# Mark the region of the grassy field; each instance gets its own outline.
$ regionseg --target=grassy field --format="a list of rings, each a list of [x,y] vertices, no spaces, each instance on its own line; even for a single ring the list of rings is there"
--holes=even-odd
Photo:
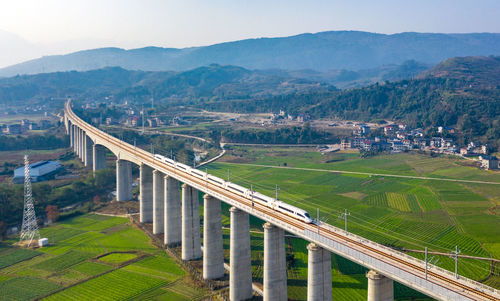
[[[318,207],[321,218],[336,226],[343,227],[343,221],[338,216],[347,208],[350,212],[348,227],[350,231],[381,243],[399,248],[423,250],[426,246],[432,251],[451,252],[457,245],[462,254],[500,258],[500,228],[495,226],[500,224],[500,185],[475,184],[336,173],[260,167],[239,164],[247,163],[278,166],[314,168],[328,170],[342,170],[417,176],[438,177],[500,182],[500,173],[480,170],[474,167],[464,166],[463,160],[456,158],[433,158],[424,155],[406,154],[384,155],[362,160],[357,153],[343,152],[323,156],[312,149],[234,147],[225,161],[211,164],[207,168],[210,173],[225,178],[230,169],[231,181],[249,187],[251,183],[255,190],[273,196],[276,183],[280,188],[280,199],[308,210],[315,218]],[[499,287],[499,266],[491,274],[489,262],[467,259],[459,259],[459,274]],[[353,284],[348,289],[358,286],[356,294],[365,294],[364,273],[345,274],[340,270],[338,280]],[[433,256],[434,263],[450,270],[454,270],[454,262],[450,258]],[[344,284],[334,285],[334,295],[348,295]],[[401,292],[408,292],[402,287]]]
[[[75,217],[42,229],[41,236],[49,238],[50,245],[35,251],[17,248],[10,245],[11,241],[0,245],[0,300],[28,300],[45,296],[50,300],[114,300],[147,299],[153,294],[156,299],[181,300],[197,300],[207,295],[207,291],[197,288],[187,280],[189,276],[167,255],[150,244],[149,238],[141,231],[129,225],[128,219],[89,214]],[[136,252],[134,253],[111,253],[113,252]],[[141,254],[140,259],[137,254]]]

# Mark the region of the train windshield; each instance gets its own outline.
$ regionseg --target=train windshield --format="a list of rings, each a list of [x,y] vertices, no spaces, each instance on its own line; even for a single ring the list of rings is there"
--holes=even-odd
[[[309,214],[307,212],[304,214],[307,218],[311,218]]]

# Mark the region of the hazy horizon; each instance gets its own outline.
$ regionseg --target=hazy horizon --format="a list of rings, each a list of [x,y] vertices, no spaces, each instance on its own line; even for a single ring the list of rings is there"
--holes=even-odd
[[[47,1],[24,0],[0,4],[0,68],[47,55],[64,54],[82,50],[109,47],[132,49],[150,46],[176,48],[193,47],[253,38],[290,36],[306,33],[347,30],[391,34],[405,32],[448,33],[500,33],[500,3],[493,0],[484,0],[475,2],[446,0],[438,2],[427,0],[416,3],[392,0],[373,2],[366,0],[339,2],[317,0],[306,3],[299,1],[277,1],[270,3],[261,0],[249,2],[245,1],[227,1],[221,0],[206,2],[190,0],[181,2],[153,0],[141,1],[126,0],[90,1],[78,0],[70,1],[51,0]]]

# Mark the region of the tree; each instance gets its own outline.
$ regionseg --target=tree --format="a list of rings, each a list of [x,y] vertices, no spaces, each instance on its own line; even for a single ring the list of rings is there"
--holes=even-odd
[[[45,210],[46,212],[48,223],[51,223],[57,221],[59,217],[59,213],[58,208],[56,205],[47,205]]]
[[[3,240],[5,238],[8,225],[6,225],[8,224],[2,221],[0,221],[0,239]]]

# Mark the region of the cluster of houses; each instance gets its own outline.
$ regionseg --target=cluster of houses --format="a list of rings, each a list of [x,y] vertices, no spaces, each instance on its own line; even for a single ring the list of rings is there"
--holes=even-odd
[[[383,128],[385,136],[370,138],[365,137],[370,133],[370,127],[366,125],[360,124],[353,132],[354,137],[346,138],[341,141],[340,149],[358,149],[366,151],[386,151],[399,152],[412,150],[416,149],[424,151],[455,155],[460,155],[464,157],[477,157],[480,162],[482,167],[486,169],[498,169],[498,159],[494,156],[488,156],[488,146],[472,142],[465,147],[459,148],[453,139],[440,137],[425,138],[423,130],[419,129],[408,129],[405,124],[388,125]],[[454,133],[455,129],[447,127],[438,127],[437,133]]]
[[[285,121],[291,121],[295,120],[298,122],[302,123],[311,120],[311,116],[309,114],[305,113],[301,113],[296,116],[295,117],[291,115],[286,113],[284,110],[280,110],[280,112],[278,113],[273,113],[272,117],[271,118],[271,124],[275,124],[282,123]]]
[[[53,126],[54,125],[50,120],[46,120],[44,119],[39,121],[39,123],[34,122],[27,119],[22,119],[20,123],[17,123],[2,125],[2,131],[4,134],[15,135],[19,135],[24,133],[29,130],[44,130],[49,128]]]

